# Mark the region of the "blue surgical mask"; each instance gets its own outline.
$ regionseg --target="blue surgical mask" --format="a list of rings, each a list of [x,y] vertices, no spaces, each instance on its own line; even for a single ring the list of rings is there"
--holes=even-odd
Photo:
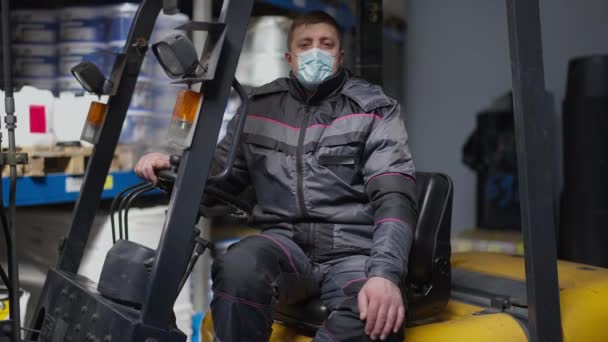
[[[297,78],[306,88],[313,89],[333,74],[333,65],[335,57],[329,53],[318,48],[314,48],[297,55],[298,59],[298,73]]]

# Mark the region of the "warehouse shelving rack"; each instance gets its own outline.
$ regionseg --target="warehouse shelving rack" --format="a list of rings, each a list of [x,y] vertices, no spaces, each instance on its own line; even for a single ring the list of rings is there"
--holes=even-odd
[[[83,177],[78,175],[56,174],[50,174],[44,177],[33,177],[27,176],[19,177],[17,183],[18,188],[16,206],[34,206],[76,202],[78,196],[79,188],[82,183]],[[295,13],[317,10],[322,10],[335,16],[339,24],[346,30],[354,25],[354,17],[350,8],[346,3],[334,5],[318,0],[258,0],[257,3],[268,5],[277,9]],[[110,199],[116,196],[120,191],[141,181],[132,171],[118,171],[109,173],[102,195],[102,199]],[[8,188],[9,177],[2,177],[3,187]],[[4,195],[4,201],[8,202],[8,191]]]

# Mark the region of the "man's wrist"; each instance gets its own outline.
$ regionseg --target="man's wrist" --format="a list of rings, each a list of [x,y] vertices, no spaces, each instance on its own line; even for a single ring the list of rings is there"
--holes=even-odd
[[[373,277],[377,277],[386,279],[390,281],[394,284],[399,287],[401,284],[401,275],[398,273],[400,272],[390,271],[384,268],[372,267],[372,268],[368,274],[368,279]]]

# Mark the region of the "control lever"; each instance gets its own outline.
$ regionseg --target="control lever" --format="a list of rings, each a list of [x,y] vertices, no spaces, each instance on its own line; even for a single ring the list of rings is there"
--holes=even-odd
[[[181,156],[175,155],[171,155],[170,157],[171,171],[174,171],[172,172],[177,173],[178,168],[181,161]]]
[[[157,187],[166,192],[169,193],[171,192],[176,179],[179,166],[181,160],[181,156],[175,155],[171,155],[169,161],[171,165],[171,169],[163,170],[159,171],[157,175],[158,179]]]
[[[252,208],[250,204],[236,196],[221,190],[211,184],[215,179],[209,178],[208,185],[205,190],[206,195],[218,200],[226,205],[225,208],[219,209],[222,214],[219,216],[234,212],[234,209],[247,213],[251,212]],[[159,171],[157,175],[158,177],[158,182],[156,186],[167,193],[171,193],[176,179],[181,157],[176,155],[171,155],[170,160],[171,168],[169,169]],[[205,216],[210,216],[206,214],[218,211],[219,210],[212,210],[201,204],[201,213]],[[210,215],[214,217],[218,215]]]

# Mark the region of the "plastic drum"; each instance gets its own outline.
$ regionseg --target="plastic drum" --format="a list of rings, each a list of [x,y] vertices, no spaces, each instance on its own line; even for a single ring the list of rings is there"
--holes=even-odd
[[[166,15],[161,12],[156,21],[152,35],[150,39],[152,43],[156,42],[172,34],[184,34],[184,31],[174,29],[179,26],[188,22],[189,18],[187,15],[180,13],[173,15]]]
[[[152,78],[155,74],[155,68],[156,60],[151,50],[148,50],[144,58],[140,72],[140,76]],[[116,57],[116,55],[122,52],[126,44],[126,41],[112,41],[108,44],[109,48],[109,54],[107,60],[109,70],[111,71],[111,69],[114,64]]]
[[[276,16],[264,16],[253,19],[252,20],[247,31],[243,48],[243,53],[252,53],[256,52],[269,53],[277,53],[283,55],[287,49],[287,36],[292,20],[286,17]]]
[[[140,73],[141,76],[150,78],[154,78],[155,76],[155,70],[158,64],[156,60],[154,55],[150,52],[145,55],[142,65]]]
[[[16,43],[38,43],[53,44],[57,42],[59,29],[57,12],[52,10],[14,10],[11,14],[14,29],[13,32],[13,41]]]
[[[125,119],[119,140],[119,143],[124,144],[143,144],[149,141],[151,134],[151,126],[154,116],[151,111],[129,110]]]
[[[69,7],[60,11],[60,24],[59,37],[61,42],[107,42],[107,18],[105,6],[91,6],[89,7]]]
[[[75,77],[71,76],[64,76],[66,77],[62,77],[58,78],[57,83],[57,89],[59,93],[64,92],[70,92],[78,94],[82,94],[86,93],[86,92],[82,86],[76,79]]]
[[[56,76],[57,72],[57,51],[55,45],[31,44],[13,44],[13,50],[15,55],[14,64],[14,72],[17,77],[33,77],[51,78]]]
[[[184,85],[179,85],[171,84],[167,82],[157,80],[153,82],[154,106],[154,111],[157,115],[162,116],[166,115],[166,116],[170,117],[173,111],[179,90],[184,89]]]
[[[275,52],[276,53],[242,53],[236,72],[236,76],[242,84],[257,87],[273,81],[278,78],[283,77],[288,77],[290,69],[284,58],[284,54],[280,54]]]
[[[15,114],[19,119],[16,128],[15,133],[18,138],[17,142],[19,146],[34,146],[49,145],[55,143],[55,138],[52,131],[54,96],[50,91],[36,88],[31,86],[24,86],[19,91],[14,93],[15,99]],[[6,134],[6,126],[2,127],[3,134]],[[3,112],[5,108],[0,108]]]
[[[173,29],[176,27],[189,21],[189,17],[182,13],[178,13],[174,15],[167,15],[161,12],[159,15],[155,24],[155,29],[162,30]]]
[[[167,146],[167,136],[171,118],[171,115],[169,114],[162,116],[158,116],[155,112],[149,124],[149,137],[147,137],[147,143],[148,147],[157,148],[161,148]]]
[[[19,87],[28,85],[42,90],[49,90],[53,92],[57,91],[57,78],[15,78],[15,84]]]
[[[130,3],[125,3],[123,4],[107,6],[106,9],[108,30],[107,37],[108,41],[124,41],[128,39],[129,31],[135,15],[138,9],[138,5]]]
[[[137,81],[133,95],[131,101],[129,109],[139,111],[151,111],[154,106],[154,94],[152,90],[153,83],[151,79],[144,77],[139,77]]]
[[[70,68],[83,61],[88,61],[97,65],[107,77],[109,73],[107,63],[109,52],[106,43],[100,43],[82,42],[80,43],[63,43],[59,45],[59,61],[58,72],[60,76],[71,76]]]

